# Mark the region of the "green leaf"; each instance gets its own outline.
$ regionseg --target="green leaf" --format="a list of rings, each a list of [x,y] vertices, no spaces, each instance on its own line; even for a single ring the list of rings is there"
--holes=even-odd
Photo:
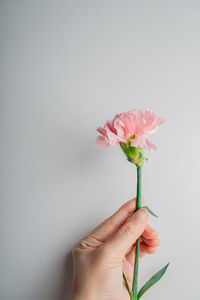
[[[138,300],[139,300],[144,293],[152,286],[160,280],[166,271],[169,265],[169,262],[168,264],[154,275],[150,278],[140,290],[138,294]]]
[[[131,300],[136,300],[138,299],[134,299],[133,291],[132,290],[130,296]]]
[[[131,290],[130,290],[128,282],[124,273],[123,271],[123,278],[125,282],[126,287],[130,296],[131,296]]]
[[[159,217],[151,211],[149,207],[145,206],[141,207],[145,209],[153,216],[155,217]]]

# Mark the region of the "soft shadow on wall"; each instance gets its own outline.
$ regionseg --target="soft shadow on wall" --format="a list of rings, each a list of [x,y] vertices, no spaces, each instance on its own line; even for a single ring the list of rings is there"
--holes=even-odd
[[[63,273],[63,288],[61,285],[61,292],[59,300],[67,300],[71,299],[72,291],[72,283],[73,269],[72,256],[72,252],[69,252],[66,256],[66,258],[64,263],[64,267],[65,269]]]

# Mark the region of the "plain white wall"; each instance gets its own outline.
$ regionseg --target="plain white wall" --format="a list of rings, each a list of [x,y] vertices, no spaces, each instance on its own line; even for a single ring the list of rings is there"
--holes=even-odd
[[[66,291],[66,299],[70,299],[71,276],[72,271],[71,250],[75,242],[112,213],[126,201],[135,196],[136,186],[136,171],[134,166],[127,162],[119,146],[103,150],[97,149],[94,143],[97,135],[96,129],[116,113],[135,108],[149,108],[167,120],[152,139],[158,146],[157,152],[145,152],[150,161],[143,167],[143,192],[146,204],[161,217],[157,219],[151,218],[151,223],[160,231],[161,245],[157,254],[145,257],[140,268],[140,284],[144,283],[153,273],[170,261],[170,266],[164,278],[143,297],[147,299],[198,299],[200,292],[199,278],[200,224],[199,212],[200,206],[199,164],[200,156],[199,122],[200,95],[200,2],[196,0],[181,1],[175,0],[162,1],[158,0],[128,1],[111,0],[31,1],[1,1],[1,114],[1,193],[0,212],[1,243],[0,267],[1,279],[0,300],[63,300]]]

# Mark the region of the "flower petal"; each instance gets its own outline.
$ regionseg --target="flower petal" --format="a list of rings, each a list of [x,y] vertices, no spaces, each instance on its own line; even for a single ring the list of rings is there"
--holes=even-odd
[[[97,131],[103,135],[99,136],[96,143],[98,146],[105,147],[109,145],[115,145],[121,142],[127,142],[130,137],[134,136],[134,139],[131,140],[131,146],[137,147],[141,147],[147,149],[152,149],[156,150],[156,146],[148,140],[148,136],[152,135],[157,129],[159,125],[161,125],[164,121],[164,119],[156,116],[153,112],[148,109],[144,111],[140,109],[134,109],[127,112],[119,113],[114,116],[113,120],[107,120],[103,127],[98,127]]]
[[[97,136],[96,142],[95,143],[97,147],[101,148],[105,148],[109,146],[109,142],[108,144],[107,141],[106,141],[104,136]]]

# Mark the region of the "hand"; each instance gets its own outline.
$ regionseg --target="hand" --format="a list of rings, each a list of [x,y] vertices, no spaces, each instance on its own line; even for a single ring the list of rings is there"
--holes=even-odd
[[[127,278],[130,287],[132,287],[135,253],[135,243],[137,238],[141,236],[140,257],[143,257],[146,253],[151,254],[155,252],[159,244],[158,233],[148,225],[148,214],[145,209],[141,208],[131,216],[130,215],[136,210],[136,199],[132,199],[126,203],[114,214],[103,222],[79,243],[75,247],[73,251],[74,274],[73,281],[73,291],[72,300],[131,300],[123,281],[122,272],[124,272]]]

